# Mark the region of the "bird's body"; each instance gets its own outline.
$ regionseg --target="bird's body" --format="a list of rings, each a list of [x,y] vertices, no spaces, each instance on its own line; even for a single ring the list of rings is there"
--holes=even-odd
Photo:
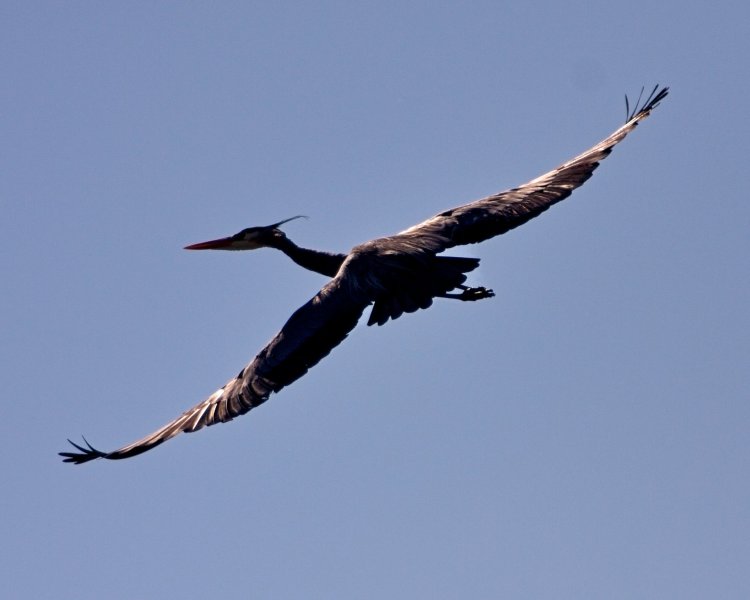
[[[440,252],[458,245],[477,243],[506,232],[530,220],[565,198],[590,177],[599,163],[667,94],[667,88],[655,88],[642,107],[630,113],[625,124],[598,144],[557,168],[523,185],[441,213],[398,234],[366,242],[355,247],[347,254],[334,254],[298,247],[279,228],[285,221],[269,226],[249,228],[231,237],[192,245],[188,249],[248,250],[263,247],[279,249],[301,266],[331,278],[316,295],[294,313],[280,331],[238,375],[208,398],[152,434],[110,453],[72,443],[79,452],[62,452],[65,462],[80,464],[97,458],[120,459],[140,454],[183,432],[191,432],[244,414],[305,374],[347,336],[368,306],[373,305],[367,325],[381,325],[406,313],[430,307],[435,297],[470,301],[493,297],[491,289],[465,287],[466,274],[478,266],[480,259],[442,256]]]

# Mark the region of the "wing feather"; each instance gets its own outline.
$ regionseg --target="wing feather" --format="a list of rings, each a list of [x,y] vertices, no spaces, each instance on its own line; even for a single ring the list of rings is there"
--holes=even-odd
[[[203,401],[151,434],[112,452],[104,452],[94,449],[84,437],[85,446],[70,442],[79,452],[61,452],[65,462],[80,464],[99,458],[112,459],[124,459],[143,453],[184,432],[193,432],[214,424],[226,422],[246,413],[267,400],[272,392],[277,392],[303,375],[342,342],[355,325],[370,300],[348,281],[348,271],[343,268],[340,274],[332,280],[315,296],[293,314],[281,330],[238,375]]]
[[[457,245],[477,243],[504,233],[525,223],[542,213],[554,204],[566,198],[578,187],[591,177],[599,162],[608,156],[614,147],[626,137],[668,94],[668,88],[658,89],[657,85],[640,109],[636,106],[624,125],[596,145],[558,167],[520,186],[441,213],[392,237],[418,240],[422,249],[437,253]]]

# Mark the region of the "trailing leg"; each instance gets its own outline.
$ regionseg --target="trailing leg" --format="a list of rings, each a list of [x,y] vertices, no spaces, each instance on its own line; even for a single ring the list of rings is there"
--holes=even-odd
[[[474,301],[482,299],[494,297],[495,295],[493,290],[482,287],[470,287],[463,285],[458,285],[457,288],[463,291],[460,293],[448,293],[440,294],[439,297],[461,300],[462,301]]]

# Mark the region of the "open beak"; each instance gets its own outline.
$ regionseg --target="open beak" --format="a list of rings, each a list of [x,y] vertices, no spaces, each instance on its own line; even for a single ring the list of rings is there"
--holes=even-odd
[[[191,250],[227,249],[231,248],[235,241],[231,236],[219,239],[207,241],[186,246],[184,249]]]

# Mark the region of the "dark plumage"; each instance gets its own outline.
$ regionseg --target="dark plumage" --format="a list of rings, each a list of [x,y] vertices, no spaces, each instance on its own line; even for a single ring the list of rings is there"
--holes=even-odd
[[[97,458],[122,459],[145,452],[182,432],[192,432],[217,423],[229,421],[266,401],[272,392],[277,392],[301,377],[341,342],[355,326],[366,308],[373,305],[367,325],[381,325],[408,312],[429,307],[436,297],[472,301],[494,296],[490,289],[465,287],[466,275],[478,266],[479,259],[438,256],[442,251],[455,246],[480,242],[518,227],[567,197],[590,177],[602,159],[666,97],[669,89],[656,86],[641,108],[636,105],[623,126],[595,146],[553,170],[521,186],[443,212],[398,234],[366,242],[353,248],[349,254],[333,254],[302,248],[293,243],[279,228],[285,221],[269,226],[248,228],[231,237],[192,245],[187,249],[212,249],[241,250],[269,247],[281,250],[299,265],[332,278],[314,297],[295,312],[279,332],[238,375],[206,399],[152,434],[112,452],[102,452],[93,448],[84,438],[85,446],[70,442],[79,452],[61,452],[65,462],[81,464]]]

